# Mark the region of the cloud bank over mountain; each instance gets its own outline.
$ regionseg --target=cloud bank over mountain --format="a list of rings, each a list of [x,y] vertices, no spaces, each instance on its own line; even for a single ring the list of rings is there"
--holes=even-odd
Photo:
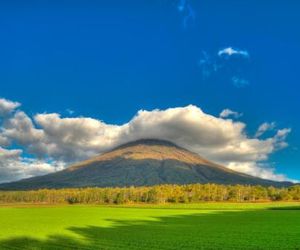
[[[73,162],[85,159],[108,150],[120,144],[143,138],[151,138],[168,140],[197,153],[209,159],[222,164],[232,169],[252,175],[279,181],[288,180],[284,175],[277,174],[275,169],[270,167],[267,162],[270,155],[275,152],[288,146],[286,139],[291,130],[287,128],[275,130],[273,136],[262,139],[257,137],[250,137],[247,133],[245,123],[228,118],[228,114],[221,117],[211,115],[204,112],[199,107],[191,105],[184,107],[171,108],[164,110],[155,110],[149,111],[141,110],[127,123],[120,125],[108,124],[100,120],[86,117],[63,117],[57,113],[49,113],[37,114],[32,117],[18,109],[20,104],[5,108],[6,112],[0,113],[1,118],[0,147],[0,182],[4,182],[47,173],[62,169]],[[10,103],[17,103],[5,100]]]

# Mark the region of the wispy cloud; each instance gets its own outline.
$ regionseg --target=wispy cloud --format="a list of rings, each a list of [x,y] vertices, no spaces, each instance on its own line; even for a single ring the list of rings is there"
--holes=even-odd
[[[241,56],[247,58],[249,57],[249,55],[248,51],[244,50],[235,49],[231,47],[227,47],[227,48],[222,49],[218,51],[218,56],[222,57],[223,56],[229,57],[231,56],[238,55],[236,56]]]
[[[244,114],[234,111],[233,111],[229,109],[224,109],[220,114],[219,116],[222,118],[226,118],[231,117],[238,118],[242,116]]]
[[[206,51],[202,51],[202,55],[198,62],[198,65],[202,71],[202,75],[203,79],[206,79],[216,72],[223,66],[214,59],[216,58],[212,58]]]
[[[257,138],[263,135],[265,132],[273,130],[276,128],[276,124],[275,122],[271,122],[271,123],[266,122],[262,124],[261,124],[257,130],[257,131],[255,135],[256,139]]]
[[[241,78],[236,76],[233,76],[231,80],[234,86],[238,88],[242,88],[245,87],[251,83],[246,79]]]
[[[188,0],[179,0],[177,6],[178,11],[181,15],[183,19],[182,24],[183,24],[183,28],[186,29],[188,26],[190,22],[194,22],[196,18],[196,13],[192,6]]]
[[[224,79],[228,79],[228,81],[232,83],[234,87],[241,88],[245,87],[251,83],[246,79],[244,75],[245,67],[247,66],[248,60],[245,61],[245,59],[249,58],[249,53],[245,50],[237,50],[229,47],[218,51],[219,52],[210,55],[207,51],[202,51],[202,54],[198,62],[198,65],[202,72],[203,79],[205,80],[214,75],[220,74],[224,74]]]
[[[179,0],[178,3],[177,7],[179,12],[183,12],[185,8],[186,4],[186,0]]]
[[[66,112],[70,115],[72,115],[76,112],[74,110],[70,109],[66,109]]]

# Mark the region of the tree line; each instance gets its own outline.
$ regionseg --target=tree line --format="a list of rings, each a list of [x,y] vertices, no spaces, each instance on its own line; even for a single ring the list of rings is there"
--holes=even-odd
[[[0,191],[0,203],[41,203],[54,204],[65,203],[74,204],[78,203],[83,204],[117,204],[140,203],[193,203],[209,201],[224,202],[244,202],[267,201],[300,201],[300,185],[282,188],[244,185],[230,185],[208,184],[191,184],[189,185],[160,185],[148,187],[103,188],[81,188],[59,189],[45,189],[29,191]]]

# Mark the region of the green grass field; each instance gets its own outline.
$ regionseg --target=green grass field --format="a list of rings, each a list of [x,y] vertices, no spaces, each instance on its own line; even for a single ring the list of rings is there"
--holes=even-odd
[[[292,203],[242,204],[220,203],[205,203],[201,204],[178,205],[126,206],[112,207],[106,206],[70,206],[4,205],[0,206],[0,249],[144,249],[227,249],[300,249],[300,204]]]

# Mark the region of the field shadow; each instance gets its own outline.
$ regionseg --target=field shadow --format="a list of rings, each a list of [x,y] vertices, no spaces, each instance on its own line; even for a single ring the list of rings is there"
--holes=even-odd
[[[109,250],[122,249],[130,249],[134,250],[141,249],[146,250],[159,249],[163,250],[184,249],[300,249],[300,218],[299,207],[289,207],[282,209],[274,207],[264,210],[242,211],[216,211],[209,213],[199,213],[186,215],[163,217],[154,217],[156,221],[147,221],[133,220],[129,221],[119,220],[109,220],[114,223],[112,227],[89,226],[85,227],[71,227],[67,229],[81,237],[84,240],[78,240],[74,238],[60,235],[50,235],[47,239],[43,240],[25,237],[20,237],[12,238],[0,241],[0,249],[48,250],[77,249],[105,249]]]
[[[300,206],[286,206],[282,207],[271,207],[267,209],[271,210],[300,210]]]

